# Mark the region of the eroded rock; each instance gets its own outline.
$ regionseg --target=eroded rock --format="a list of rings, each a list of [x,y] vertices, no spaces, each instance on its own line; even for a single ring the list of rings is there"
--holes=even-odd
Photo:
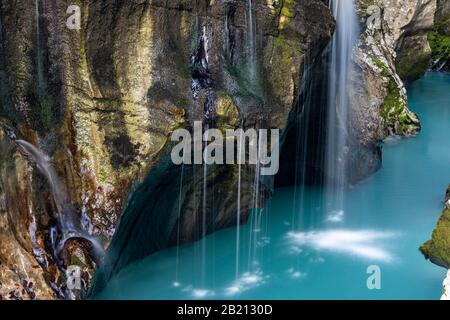
[[[115,232],[119,217],[130,191],[138,187],[149,194],[158,195],[155,189],[146,189],[148,176],[159,177],[169,185],[179,180],[179,171],[166,166],[170,132],[179,127],[190,128],[194,120],[203,120],[207,109],[221,129],[238,127],[284,128],[301,86],[302,62],[306,52],[320,53],[331,37],[334,22],[327,7],[320,0],[280,1],[253,1],[254,35],[249,32],[247,2],[243,1],[93,1],[35,1],[32,10],[28,1],[2,2],[0,10],[0,82],[2,87],[0,114],[5,131],[12,132],[48,155],[61,182],[66,188],[72,207],[87,233],[104,238],[106,246]],[[0,258],[3,263],[1,297],[6,298],[23,286],[24,274],[28,274],[26,293],[31,282],[36,298],[48,299],[65,296],[65,269],[73,258],[59,259],[52,248],[53,238],[58,236],[58,211],[49,184],[36,167],[36,163],[25,154],[0,129],[2,148],[0,167],[0,219],[4,219],[0,232],[4,236]],[[236,184],[236,168],[232,166],[210,170],[207,179],[218,179],[214,201],[208,208],[211,224],[207,232],[234,224],[236,208],[229,189]],[[183,203],[182,241],[192,241],[203,235],[199,230],[198,179],[187,182]],[[149,252],[172,244],[177,208],[169,207],[165,213],[173,213],[158,230],[166,232],[158,241],[149,243]],[[68,6],[76,4],[81,8],[81,30],[71,30],[63,23]],[[254,168],[243,168],[242,191],[250,195],[253,189]],[[253,205],[251,195],[242,198],[243,221]],[[68,245],[68,256],[78,257],[83,252],[82,245]],[[271,191],[271,181],[264,181],[260,199],[268,197]],[[15,267],[21,259],[19,252],[33,272]],[[150,215],[149,225],[158,225],[158,216]],[[175,206],[174,197],[165,199],[169,205]],[[255,50],[247,50],[252,37]],[[251,64],[259,77],[252,77]]]

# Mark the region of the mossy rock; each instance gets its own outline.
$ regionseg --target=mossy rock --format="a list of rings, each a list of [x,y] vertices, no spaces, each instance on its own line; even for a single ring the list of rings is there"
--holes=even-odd
[[[220,129],[234,128],[238,126],[239,118],[239,111],[232,98],[228,95],[221,95],[217,98],[216,105],[216,117],[217,127]]]
[[[383,108],[383,117],[387,126],[392,133],[400,135],[413,135],[420,131],[420,122],[416,114],[410,111],[409,110],[405,98],[400,94],[400,89],[395,81],[391,78],[387,87],[387,95],[384,101]]]
[[[409,50],[403,50],[407,53],[402,54],[397,57],[396,64],[396,69],[398,70],[398,74],[402,80],[408,83],[416,80],[422,77],[430,65],[431,59],[431,55],[429,50],[416,50],[416,48],[412,48]],[[415,51],[415,55],[410,53]]]
[[[390,74],[388,66],[378,57],[372,57],[372,60],[376,67],[380,69],[381,69],[381,74],[383,77],[387,77],[391,75]]]
[[[433,231],[432,235],[432,239],[424,243],[420,248],[420,250],[425,257],[425,258],[438,265],[446,268],[450,268],[450,210],[447,208],[445,208],[438,222],[436,227]]]

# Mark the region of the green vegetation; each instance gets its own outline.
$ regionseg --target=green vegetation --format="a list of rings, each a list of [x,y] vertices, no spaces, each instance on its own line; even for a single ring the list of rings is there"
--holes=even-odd
[[[372,61],[374,62],[375,66],[376,66],[382,70],[381,75],[384,77],[388,77],[390,74],[388,67],[386,65],[380,58],[376,57],[372,57]]]
[[[417,133],[420,129],[420,123],[415,114],[409,111],[405,99],[400,95],[400,90],[396,82],[391,78],[387,87],[388,93],[384,101],[383,110],[383,116],[389,129],[397,134],[406,135],[411,135]]]
[[[432,234],[432,239],[424,243],[420,248],[420,250],[426,258],[437,264],[445,267],[450,269],[450,211],[447,207],[443,212]]]
[[[435,31],[429,33],[428,39],[432,50],[432,57],[434,61],[439,60],[446,60],[450,59],[450,36],[445,35]]]

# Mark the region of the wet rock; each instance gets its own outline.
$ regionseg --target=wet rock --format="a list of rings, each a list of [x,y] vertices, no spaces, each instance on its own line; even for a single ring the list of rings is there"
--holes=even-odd
[[[0,107],[0,118],[4,126],[48,155],[54,164],[56,173],[67,190],[69,201],[86,232],[103,236],[107,245],[114,233],[129,192],[141,184],[149,174],[154,174],[159,163],[167,161],[170,132],[179,127],[191,128],[193,121],[205,119],[205,111],[223,128],[241,125],[284,129],[301,87],[302,63],[305,53],[319,54],[331,36],[334,22],[327,7],[321,0],[278,1],[254,0],[255,50],[248,51],[249,35],[247,2],[243,1],[73,1],[37,1],[37,10],[30,10],[29,1],[0,2],[0,81],[5,88]],[[14,286],[20,284],[24,273],[29,273],[36,298],[64,297],[64,268],[54,255],[54,248],[58,210],[51,188],[32,160],[20,151],[11,139],[1,133],[0,176],[0,217],[5,216],[0,229],[2,244],[0,260],[6,261],[0,272],[3,288],[0,293],[4,297],[16,297]],[[230,167],[211,174],[210,179],[221,177],[215,207],[211,204],[211,231],[235,223],[235,205],[227,193],[236,183],[236,168]],[[186,215],[182,217],[184,240],[189,241],[201,237],[194,198],[198,193],[188,192],[185,199]],[[68,29],[62,21],[70,4],[80,6],[82,19],[81,30]],[[85,245],[68,243],[65,264],[87,256]],[[166,236],[152,250],[172,244],[173,220],[172,216],[166,227]],[[169,185],[180,177],[175,170],[162,176]],[[249,187],[254,178],[251,167],[244,176],[243,186]],[[243,198],[244,220],[252,205],[251,198]],[[255,64],[259,80],[255,80],[248,67]],[[25,270],[15,270],[12,266],[24,260]],[[263,189],[265,194],[270,194],[271,182],[267,181]],[[186,190],[195,190],[195,182],[191,180]],[[92,266],[86,259],[87,275]],[[202,84],[198,91],[194,85],[196,81]],[[15,194],[4,190],[18,190]]]
[[[329,10],[322,1],[254,1],[253,20],[257,26],[254,35],[250,34],[247,1],[216,1],[206,5],[196,6],[194,11],[166,11],[164,5],[154,9],[159,16],[168,16],[167,20],[158,18],[155,38],[165,41],[155,41],[158,63],[153,66],[161,76],[151,87],[150,92],[157,105],[163,107],[171,103],[177,103],[186,111],[182,128],[192,129],[193,121],[205,119],[207,123],[221,130],[228,128],[285,128],[290,114],[295,106],[302,86],[303,64],[307,52],[313,57],[319,56],[330,38],[334,27],[334,21]],[[167,144],[158,155],[158,162],[135,191],[121,218],[121,222],[108,250],[107,263],[97,272],[93,292],[99,292],[111,276],[131,262],[168,246],[196,240],[207,234],[236,224],[238,171],[237,166],[210,166],[205,174],[203,166],[185,166],[183,170],[183,188],[180,187],[181,168],[170,163],[170,151],[174,144]],[[261,181],[259,203],[255,204],[254,195],[255,167],[244,165],[241,174],[241,222],[245,222],[252,208],[261,205],[273,190],[273,179]],[[176,57],[171,57],[173,49],[165,47],[170,44],[179,51]],[[251,51],[252,36],[254,47]]]
[[[46,281],[49,272],[41,266],[33,255],[33,243],[29,230],[30,215],[34,216],[35,212],[39,210],[40,202],[32,202],[38,194],[45,194],[44,190],[36,189],[33,181],[37,182],[39,178],[33,176],[33,168],[28,162],[26,156],[20,153],[15,145],[6,135],[3,130],[0,130],[0,174],[0,192],[0,197],[2,201],[2,211],[0,217],[0,293],[5,299],[33,299],[37,297],[41,299],[53,299],[57,297]],[[6,192],[6,190],[15,190],[15,192]]]
[[[64,243],[64,247],[61,253],[61,258],[64,263],[65,275],[65,284],[63,284],[63,289],[66,293],[66,297],[70,299],[75,300],[86,298],[91,285],[92,278],[97,265],[93,244],[88,240],[81,238],[70,238]]]
[[[396,50],[397,54],[395,58],[396,69],[401,79],[406,83],[419,79],[429,68],[431,64],[432,52],[428,40],[428,35],[433,29],[435,22],[435,13],[437,9],[436,0],[428,0],[424,1],[409,1],[399,4],[403,10],[410,10],[402,19],[401,23],[404,25],[402,29],[396,45]]]
[[[170,142],[168,138],[174,129],[181,127],[190,129],[195,120],[217,121],[219,128],[253,127],[285,129],[301,92],[305,55],[314,61],[322,52],[332,35],[335,21],[322,0],[274,1],[254,0],[255,35],[250,35],[247,2],[243,1],[63,1],[37,1],[39,10],[29,10],[29,1],[0,2],[0,81],[5,88],[0,107],[0,121],[18,136],[38,147],[50,156],[75,211],[87,232],[101,235],[108,243],[116,232],[111,252],[131,249],[129,257],[111,254],[117,269],[105,272],[106,278],[131,261],[174,243],[175,224],[180,221],[182,242],[191,241],[205,235],[200,226],[203,171],[190,167],[192,180],[186,180],[182,201],[183,214],[178,218],[178,204],[180,168],[174,168],[169,161]],[[65,245],[62,267],[54,255],[52,245],[53,230],[58,211],[50,187],[34,163],[15,146],[14,141],[0,130],[0,237],[1,241],[0,294],[5,298],[31,297],[29,282],[36,298],[64,297],[64,268],[73,263],[80,264],[83,272],[84,289],[88,288],[95,265],[90,257],[90,245],[79,239],[70,240]],[[396,64],[412,65],[417,63],[394,56],[421,46],[424,40],[419,27],[423,20],[413,0],[399,1],[401,15],[383,19],[384,30],[364,35],[356,56],[353,99],[354,118],[351,124],[358,147],[354,160],[369,165],[371,169],[361,168],[361,172],[373,171],[380,163],[379,142],[389,134],[413,135],[420,129],[417,117],[408,110],[403,82],[396,70]],[[207,195],[208,233],[236,223],[236,166],[211,169],[206,178],[209,187],[216,180],[215,191]],[[242,177],[243,198],[241,202],[243,222],[252,208],[264,203],[251,203],[255,168],[244,167]],[[82,17],[81,30],[70,30],[61,21],[72,3],[80,6]],[[124,223],[116,230],[120,215],[132,189],[139,200],[125,210]],[[270,196],[274,181],[262,181],[260,201]],[[134,245],[144,239],[148,247],[135,251]],[[388,10],[391,0],[379,2]],[[424,11],[432,1],[425,1],[420,10]],[[71,298],[80,298],[85,293],[74,293]],[[254,36],[254,50],[247,49]],[[153,235],[146,232],[149,226],[155,229]],[[30,233],[34,218],[37,228]],[[22,280],[29,274],[25,288]],[[126,244],[131,235],[136,238]]]
[[[382,0],[373,2],[357,0],[357,8],[361,21],[362,35],[357,49],[354,55],[360,69],[355,71],[355,80],[351,95],[354,100],[353,106],[355,106],[354,114],[359,115],[354,123],[358,137],[364,145],[383,140],[390,135],[413,136],[420,131],[420,123],[418,117],[408,109],[408,104],[406,95],[405,82],[412,81],[421,75],[427,70],[431,53],[427,40],[427,36],[433,25],[433,17],[436,6],[436,0],[419,1],[415,0],[387,1]],[[370,23],[371,17],[376,19]]]
[[[445,207],[439,220],[435,228],[432,233],[432,238],[423,244],[420,248],[420,251],[424,254],[425,258],[438,265],[444,267],[448,269],[450,268],[450,184],[446,191],[445,197],[444,199]]]
[[[446,0],[437,0],[437,7],[435,15],[435,23],[433,32],[429,35],[429,41],[432,51],[432,55],[433,61],[432,68],[437,71],[450,72],[450,56],[449,52],[450,42],[450,2]]]

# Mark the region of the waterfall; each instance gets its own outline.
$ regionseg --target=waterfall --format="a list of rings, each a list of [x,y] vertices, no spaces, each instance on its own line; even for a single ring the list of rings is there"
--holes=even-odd
[[[86,239],[92,244],[96,254],[99,255],[103,253],[103,247],[95,238],[87,234],[81,227],[80,221],[75,218],[74,210],[71,205],[71,203],[64,186],[60,181],[56,171],[54,168],[50,157],[29,142],[22,140],[14,140],[23,150],[27,154],[35,161],[38,169],[45,177],[50,187],[57,209],[57,218],[62,234],[62,239],[57,243],[58,241],[56,236],[52,235],[52,244],[55,250],[54,254],[57,256],[62,249],[66,240],[76,237]]]
[[[173,284],[174,287],[178,287],[180,285],[179,280],[179,262],[180,240],[180,232],[181,222],[182,212],[183,188],[184,168],[184,164],[182,164],[180,178],[180,183],[178,199],[178,206],[177,227],[177,232],[176,253],[176,263],[175,276],[175,280]]]
[[[253,13],[253,5],[252,0],[248,0],[248,35],[249,49],[248,47],[249,53],[249,70],[250,78],[253,82],[257,80],[257,69],[256,52],[256,48],[255,44],[256,40],[255,27]]]
[[[248,268],[250,272],[253,266],[256,261],[256,256],[258,235],[260,227],[260,223],[261,211],[259,203],[260,181],[260,169],[261,137],[262,136],[258,135],[258,145],[257,160],[255,168],[254,188],[253,200],[254,211],[251,216],[250,225],[249,243],[248,264]]]
[[[40,13],[39,6],[40,0],[35,0],[35,8],[36,30],[36,59],[37,81],[37,87],[40,92],[44,89],[43,63],[42,62],[41,42],[40,31]]]
[[[327,101],[328,118],[326,136],[325,165],[325,182],[327,189],[327,200],[330,205],[334,207],[333,210],[342,210],[343,202],[343,191],[347,183],[348,143],[347,125],[349,121],[349,98],[348,91],[349,87],[350,73],[352,66],[352,50],[356,42],[358,34],[358,24],[354,6],[354,0],[330,0],[330,7],[337,21],[335,33],[332,40],[329,55],[329,71]]]
[[[31,156],[36,163],[38,169],[45,177],[50,186],[57,208],[59,215],[67,215],[66,219],[63,219],[66,226],[68,227],[72,222],[68,208],[67,208],[69,201],[66,193],[63,189],[56,172],[53,167],[51,160],[47,155],[33,145],[26,141],[22,140],[16,140],[16,143],[21,146],[24,151]]]
[[[244,141],[243,135],[240,135],[239,141],[239,145],[237,157],[238,165],[238,169],[237,204],[237,216],[236,225],[237,223],[236,232],[236,259],[235,263],[236,275],[235,275],[237,280],[239,278],[240,248],[240,234],[241,212],[241,166],[245,158],[245,154],[241,158],[242,149]]]
[[[207,188],[208,170],[206,160],[207,157],[205,152],[204,154],[203,175],[203,179],[202,202],[202,275],[203,281],[205,281],[207,268],[206,265],[206,245],[207,223]],[[205,129],[208,130],[208,124]],[[205,150],[206,153],[206,147]]]

